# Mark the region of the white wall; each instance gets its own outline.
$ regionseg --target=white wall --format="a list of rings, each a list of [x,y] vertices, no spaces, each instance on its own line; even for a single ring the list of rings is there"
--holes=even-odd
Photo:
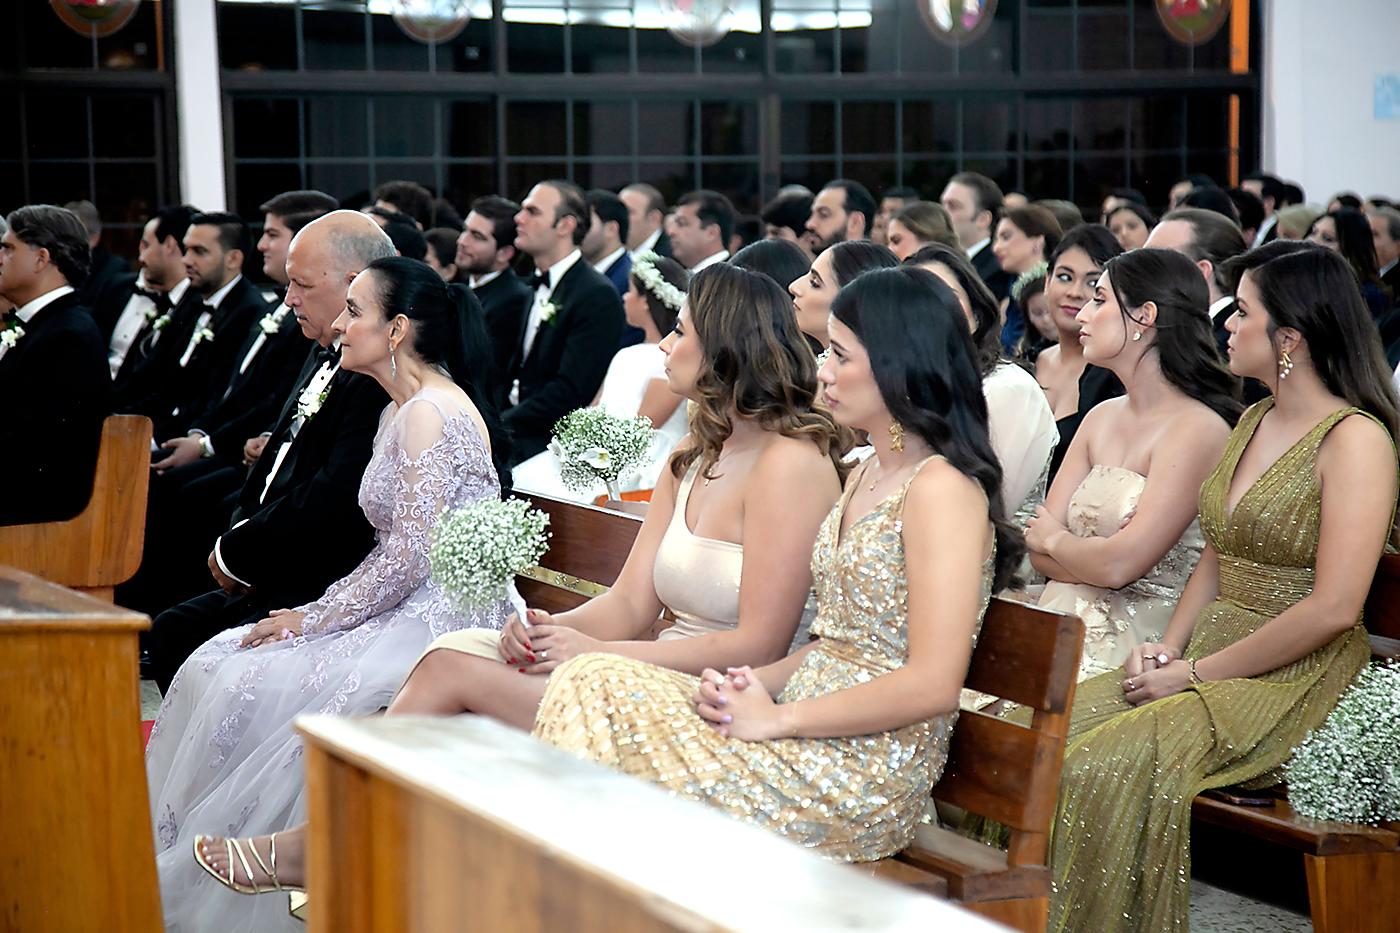
[[[1400,198],[1400,119],[1377,120],[1374,116],[1374,83],[1379,75],[1400,73],[1400,0],[1329,0],[1320,4],[1306,0],[1260,0],[1263,14],[1264,100],[1262,162],[1266,171],[1302,185],[1311,202],[1323,204],[1338,190],[1356,190],[1363,198],[1376,193]]]
[[[222,115],[214,0],[181,0],[174,12],[177,94],[181,200],[205,211],[220,211],[226,209],[226,195]]]

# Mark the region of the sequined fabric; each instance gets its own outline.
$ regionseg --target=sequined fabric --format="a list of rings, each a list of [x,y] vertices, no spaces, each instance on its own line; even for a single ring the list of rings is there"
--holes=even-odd
[[[767,827],[836,860],[863,861],[887,857],[908,845],[934,783],[942,773],[956,712],[892,731],[848,738],[747,741],[723,738],[699,718],[691,704],[698,678],[624,658],[593,653],[571,660],[556,670],[541,703],[534,734],[546,741],[667,787],[676,794],[705,801],[747,821]],[[851,524],[842,540],[837,539],[851,488],[824,521],[816,539],[812,564],[819,609],[811,631],[820,637],[778,696],[778,702],[793,702],[849,688],[900,668],[907,657],[907,599],[901,517],[907,485]],[[989,559],[983,575],[983,610],[990,593],[992,566]]]
[[[1370,655],[1365,630],[1358,624],[1308,656],[1258,677],[1209,682],[1135,709],[1123,700],[1121,667],[1080,684],[1075,700],[1052,844],[1052,930],[1183,931],[1187,929],[1190,805],[1200,791],[1229,785],[1268,786],[1306,732],[1320,725]],[[1201,528],[1221,558],[1219,597],[1200,612],[1185,657],[1204,658],[1244,638],[1310,592],[1320,524],[1321,492],[1315,468],[1319,447],[1330,429],[1357,409],[1346,409],[1329,416],[1278,459],[1227,513],[1230,485],[1241,455],[1273,400],[1265,400],[1247,411],[1228,441],[1223,458],[1201,489]]]
[[[1198,523],[1194,519],[1183,535],[1146,575],[1119,589],[1051,581],[1046,584],[1039,600],[1040,607],[1078,615],[1085,625],[1085,641],[1079,676],[1081,680],[1121,666],[1132,646],[1161,638],[1184,586],[1199,559],[1205,541]],[[1147,484],[1146,476],[1122,467],[1094,465],[1072,496],[1067,511],[1067,530],[1077,537],[1110,537],[1123,528],[1125,520],[1136,507]]]

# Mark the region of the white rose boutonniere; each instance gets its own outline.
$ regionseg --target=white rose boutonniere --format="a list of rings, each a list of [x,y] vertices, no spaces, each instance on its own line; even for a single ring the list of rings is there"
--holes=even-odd
[[[154,306],[148,308],[143,312],[145,320],[148,322],[154,321],[159,315],[159,313]]]
[[[548,325],[552,324],[559,311],[559,306],[552,301],[546,301],[542,306],[540,320],[542,325]]]
[[[280,328],[281,321],[276,313],[269,313],[259,320],[258,325],[262,333],[270,336],[276,334]]]
[[[0,330],[0,353],[8,350],[14,346],[25,333],[24,328],[16,321]]]
[[[169,325],[173,316],[173,312],[168,311],[163,314],[154,320],[151,328],[155,331],[160,331]]]
[[[215,336],[213,331],[207,327],[201,327],[195,333],[193,339],[194,347],[204,342],[213,340]]]
[[[314,393],[309,385],[299,398],[297,405],[297,415],[304,421],[308,420],[318,413],[324,403],[329,392],[328,388]]]

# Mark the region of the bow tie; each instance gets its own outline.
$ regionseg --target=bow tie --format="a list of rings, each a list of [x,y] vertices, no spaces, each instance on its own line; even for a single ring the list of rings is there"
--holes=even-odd
[[[334,347],[326,347],[317,350],[316,356],[319,364],[333,363],[339,357],[339,351]]]
[[[172,307],[172,303],[168,293],[159,291],[143,289],[138,286],[133,284],[132,289],[133,293],[147,298],[154,303],[158,312],[163,314],[169,311]]]
[[[20,319],[16,308],[12,308],[0,316],[0,321],[7,325],[19,323]]]
[[[527,279],[527,281],[532,291],[537,291],[540,287],[549,285],[549,277],[547,273],[542,273],[537,271]]]

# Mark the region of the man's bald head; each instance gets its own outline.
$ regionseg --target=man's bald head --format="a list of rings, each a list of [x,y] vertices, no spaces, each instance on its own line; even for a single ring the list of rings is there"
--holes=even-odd
[[[287,272],[289,282],[286,303],[294,312],[306,336],[328,347],[333,339],[331,325],[344,308],[349,285],[358,273],[375,260],[395,256],[396,252],[390,239],[372,219],[358,211],[336,210],[308,224],[294,237],[288,251]]]

